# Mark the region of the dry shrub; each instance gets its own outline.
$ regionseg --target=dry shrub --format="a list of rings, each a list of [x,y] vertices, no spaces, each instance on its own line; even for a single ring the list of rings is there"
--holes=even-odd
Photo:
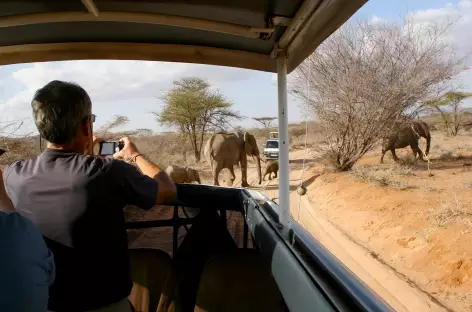
[[[472,224],[470,220],[472,216],[472,211],[469,209],[458,200],[456,194],[455,194],[448,199],[450,200],[442,201],[439,209],[429,209],[429,215],[431,220],[436,227],[443,227],[452,224],[461,222],[470,225]]]
[[[289,128],[289,136],[292,138],[302,136],[304,136],[306,132],[306,127],[304,123],[290,127]]]
[[[384,187],[389,187],[397,189],[404,190],[408,188],[408,184],[407,181],[401,179],[400,176],[409,174],[409,171],[402,168],[396,167],[386,168],[382,168],[374,166],[362,165],[358,165],[353,168],[352,173],[355,177],[365,182],[375,184]]]
[[[188,166],[194,165],[196,162],[190,144],[178,134],[170,133],[171,134],[139,137],[133,139],[141,153],[146,155],[153,161],[163,168],[167,167],[169,165]]]
[[[398,163],[399,163],[401,167],[408,168],[410,168],[414,166],[418,161],[418,160],[415,156],[410,153],[405,156],[400,158],[399,159]]]
[[[40,153],[39,148],[39,141],[37,137],[13,138],[6,138],[4,137],[0,139],[0,148],[4,149],[7,152],[0,157],[0,165],[5,166],[17,160],[26,159],[32,158],[36,156]]]
[[[451,89],[451,79],[464,69],[464,59],[450,52],[453,48],[444,39],[451,25],[443,25],[436,22],[416,24],[414,19],[407,18],[403,24],[391,23],[371,23],[367,21],[359,23],[347,23],[331,36],[295,70],[291,90],[306,103],[306,108],[314,114],[320,122],[323,133],[327,142],[326,148],[337,156],[330,158],[339,171],[349,171],[363,155],[373,148],[379,139],[389,134],[397,121],[401,121],[404,115],[412,115],[418,108],[418,104],[434,98],[440,93]]]

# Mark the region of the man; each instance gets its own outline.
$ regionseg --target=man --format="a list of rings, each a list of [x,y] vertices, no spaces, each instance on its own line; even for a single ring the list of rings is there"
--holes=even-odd
[[[52,253],[46,246],[41,234],[31,221],[25,218],[15,210],[10,200],[7,196],[4,188],[3,179],[0,179],[0,253],[2,256],[0,258],[0,311],[31,312],[47,312],[48,290],[54,279],[54,261]],[[0,170],[0,178],[2,178],[2,173]]]
[[[5,183],[7,192],[16,208],[37,225],[45,238],[48,246],[54,253],[56,264],[56,279],[50,290],[49,310],[56,312],[91,311],[130,311],[128,297],[132,285],[127,250],[127,241],[123,208],[127,203],[145,209],[174,200],[176,196],[176,187],[165,172],[145,157],[128,138],[122,139],[123,149],[111,158],[93,157],[93,147],[97,140],[93,140],[93,123],[96,117],[92,113],[92,102],[85,90],[76,84],[53,80],[35,93],[32,103],[33,116],[40,135],[48,141],[47,149],[36,158],[11,164],[5,171]],[[142,173],[133,166],[122,160],[135,163]]]

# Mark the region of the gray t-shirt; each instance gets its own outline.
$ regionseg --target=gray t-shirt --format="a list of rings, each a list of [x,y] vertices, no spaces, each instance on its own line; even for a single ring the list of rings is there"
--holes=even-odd
[[[69,151],[46,149],[39,157],[29,160],[15,162],[5,169],[4,176],[5,188],[16,209],[35,224],[43,235],[48,246],[54,254],[56,267],[56,279],[51,288],[48,309],[52,311],[81,311],[95,309],[128,297],[132,284],[130,278],[124,215],[123,209],[127,203],[145,209],[150,209],[155,205],[158,185],[155,180],[142,174],[133,166],[125,162],[109,158],[88,156]]]

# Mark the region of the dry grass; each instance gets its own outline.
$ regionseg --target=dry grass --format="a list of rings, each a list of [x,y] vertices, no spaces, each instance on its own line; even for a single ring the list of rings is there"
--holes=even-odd
[[[472,211],[467,204],[465,205],[459,201],[455,193],[446,200],[443,200],[440,204],[439,208],[429,209],[429,216],[434,226],[439,227],[443,227],[447,226],[451,224],[459,223],[463,223],[472,226]]]
[[[190,166],[200,168],[206,164],[202,156],[201,162],[197,164],[189,142],[182,140],[178,133],[171,132],[167,132],[159,135],[132,135],[130,136],[142,153],[146,154],[149,158],[160,166],[164,168],[169,165]],[[0,138],[0,147],[7,151],[0,159],[0,166],[5,166],[18,159],[28,159],[36,156],[40,153],[38,137],[27,137],[23,138]],[[292,143],[290,148],[303,148],[305,137],[305,123],[289,124],[289,136]],[[275,128],[254,128],[244,130],[254,135],[260,148],[265,143],[269,136],[269,132],[278,130]],[[309,145],[313,145],[318,139],[317,133],[318,129],[316,123],[310,122],[308,128],[308,141]],[[130,133],[116,132],[110,132],[106,135],[108,140],[117,140]],[[205,143],[210,135],[208,135],[204,139]]]
[[[418,159],[414,157],[414,155],[410,153],[400,158],[399,159],[398,163],[401,167],[406,168],[412,168],[418,161]]]
[[[401,178],[401,176],[410,175],[410,169],[400,167],[396,166],[388,168],[381,168],[377,166],[365,165],[356,165],[351,172],[352,175],[362,181],[384,187],[388,187],[396,189],[404,190],[408,188],[408,182]]]
[[[0,148],[6,150],[6,154],[5,152],[0,159],[0,166],[5,166],[17,160],[28,159],[37,156],[39,153],[39,137],[12,138],[8,138],[2,137],[0,140]]]

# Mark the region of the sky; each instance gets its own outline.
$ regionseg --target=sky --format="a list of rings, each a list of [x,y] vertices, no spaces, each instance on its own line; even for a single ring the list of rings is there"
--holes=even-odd
[[[178,63],[156,62],[95,60],[91,61],[77,61],[38,63],[4,66],[0,68],[0,123],[16,120],[25,121],[21,133],[34,133],[35,129],[31,116],[30,102],[35,91],[49,81],[56,79],[76,82],[85,88],[90,95],[93,103],[93,111],[97,116],[96,127],[100,127],[115,115],[126,115],[130,121],[122,130],[145,128],[158,132],[169,130],[160,126],[151,112],[160,110],[163,104],[160,98],[165,91],[171,87],[173,81],[184,76],[198,76],[208,80],[212,86],[219,89],[234,105],[234,109],[247,118],[234,126],[250,127],[256,125],[251,117],[270,116],[277,116],[277,95],[275,74],[235,68]],[[370,0],[349,20],[390,21],[399,21],[404,17],[412,14],[420,21],[438,20],[450,17],[460,19],[447,37],[463,51],[472,51],[472,40],[470,40],[470,29],[472,29],[472,0],[447,1],[443,0]],[[304,121],[305,115],[296,99],[289,95],[288,102],[289,107],[288,114],[289,123]],[[472,88],[472,74],[469,69],[461,78],[461,84],[466,88]]]

